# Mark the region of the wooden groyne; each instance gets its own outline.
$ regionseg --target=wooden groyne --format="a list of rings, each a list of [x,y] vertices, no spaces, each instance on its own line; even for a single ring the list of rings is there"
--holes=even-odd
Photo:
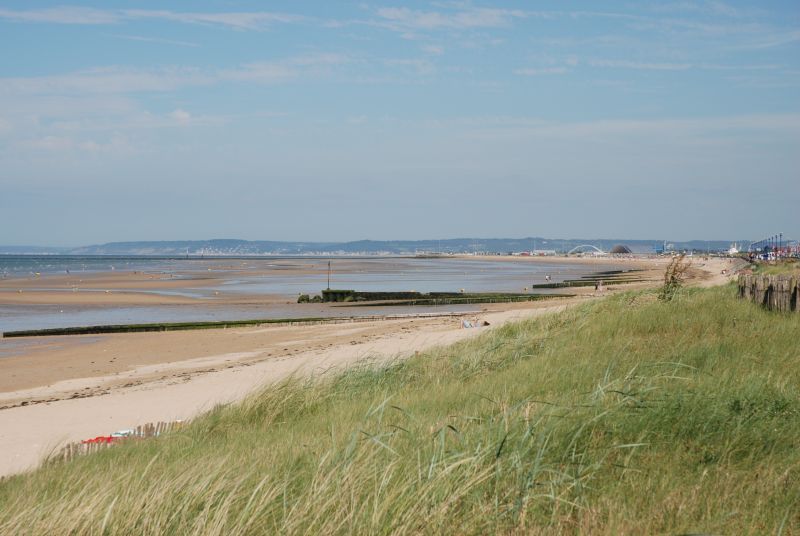
[[[263,326],[286,326],[332,324],[423,318],[456,317],[475,314],[474,311],[457,312],[415,313],[329,317],[305,317],[282,319],[265,319],[230,321],[218,321],[175,323],[138,324],[126,325],[104,325],[58,328],[4,332],[0,334],[0,338],[103,334],[120,333],[153,332],[211,329],[221,329]]]
[[[572,295],[564,294],[501,293],[497,292],[481,293],[447,292],[433,292],[423,293],[414,291],[402,292],[367,292],[348,289],[326,289],[321,291],[321,301],[325,303],[345,303],[349,306],[394,306],[398,305],[417,306],[461,305],[468,304],[503,303],[540,300],[556,297],[568,297]],[[308,295],[304,295],[298,298],[298,303],[309,303]]]
[[[738,293],[739,297],[756,303],[772,311],[785,312],[800,312],[800,277],[793,275],[774,275],[740,274],[738,280]]]

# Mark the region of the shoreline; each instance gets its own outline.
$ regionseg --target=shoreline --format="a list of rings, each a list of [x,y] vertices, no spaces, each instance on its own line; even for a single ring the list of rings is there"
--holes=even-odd
[[[239,400],[260,386],[294,374],[314,374],[370,359],[381,362],[470,338],[513,321],[540,316],[595,299],[590,288],[577,296],[525,303],[484,306],[472,316],[490,322],[488,328],[462,329],[456,318],[397,319],[342,325],[253,327],[196,331],[50,337],[48,342],[37,341],[15,354],[0,359],[0,407],[0,446],[0,476],[33,468],[46,453],[62,444],[150,422],[187,419],[218,404]],[[694,268],[692,285],[722,284],[727,278],[719,274],[724,264],[712,260],[708,265]],[[619,285],[606,293],[657,286],[658,278],[645,283]]]
[[[85,326],[191,322],[353,315],[331,308],[330,304],[297,304],[298,294],[319,294],[327,284],[327,262],[312,260],[239,260],[199,260],[190,270],[186,265],[165,266],[172,272],[146,271],[137,268],[99,271],[91,273],[55,273],[0,280],[0,331],[7,332]],[[619,269],[650,269],[652,264],[629,259],[610,261],[578,258],[560,259],[557,266],[535,258],[464,256],[435,261],[410,258],[345,259],[335,262],[331,286],[366,291],[467,291],[471,293],[526,293],[541,294],[560,293],[549,289],[531,289],[535,285],[549,282],[545,275],[551,274],[554,281],[583,277],[592,272]],[[387,310],[378,304],[362,314],[388,314]],[[463,310],[451,305],[437,310]]]

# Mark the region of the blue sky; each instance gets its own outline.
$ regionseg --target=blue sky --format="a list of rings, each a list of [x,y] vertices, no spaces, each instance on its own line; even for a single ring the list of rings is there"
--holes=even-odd
[[[226,238],[297,240],[403,239],[474,236],[524,236],[698,239],[759,237],[780,232],[800,239],[800,5],[795,1],[737,2],[696,1],[650,2],[228,2],[56,3],[0,2],[0,244],[75,245],[120,240]]]

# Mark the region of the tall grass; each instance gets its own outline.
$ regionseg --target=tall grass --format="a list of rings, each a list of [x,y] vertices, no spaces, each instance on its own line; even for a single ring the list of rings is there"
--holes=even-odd
[[[176,433],[154,440],[130,443],[67,463],[51,462],[35,472],[0,481],[0,534],[127,534],[562,533],[623,534],[703,532],[733,534],[800,534],[800,315],[780,316],[735,299],[733,287],[706,290],[682,290],[672,302],[659,302],[653,292],[626,293],[583,307],[494,330],[481,338],[380,367],[366,364],[342,374],[308,379],[296,378],[268,388],[239,404],[217,408]]]
[[[763,262],[755,264],[755,272],[768,275],[774,275],[789,274],[800,275],[800,260],[796,259],[783,259],[779,261],[767,263]]]

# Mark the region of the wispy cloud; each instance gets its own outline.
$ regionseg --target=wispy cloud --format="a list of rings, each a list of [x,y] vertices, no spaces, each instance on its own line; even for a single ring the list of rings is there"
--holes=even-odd
[[[567,73],[570,71],[565,67],[546,67],[544,68],[521,68],[514,70],[514,74],[526,76],[558,75]]]
[[[433,45],[429,44],[421,46],[421,50],[426,53],[432,55],[436,55],[436,56],[444,54],[445,50],[443,46],[437,45]]]
[[[277,61],[254,62],[232,68],[219,71],[216,75],[217,80],[244,81],[262,83],[277,83],[303,76],[329,73],[332,68],[348,63],[352,60],[348,56],[332,53],[323,53],[314,55],[300,56]]]
[[[699,139],[729,136],[731,132],[770,132],[780,136],[800,136],[800,114],[774,114],[758,115],[749,115],[725,116],[702,118],[674,118],[643,120],[616,119],[579,122],[566,122],[548,121],[536,118],[502,117],[465,118],[457,121],[462,128],[469,127],[475,133],[485,132],[529,135],[572,140],[592,140],[600,142],[606,140],[611,136],[621,137],[650,135],[667,136],[677,140],[685,139],[686,143],[694,143]]]
[[[188,112],[184,110],[179,108],[170,113],[169,117],[175,121],[180,124],[189,124],[192,120],[192,115]]]
[[[709,0],[704,1],[686,1],[658,3],[651,5],[651,9],[655,12],[669,13],[670,12],[683,12],[704,14],[722,16],[732,18],[742,18],[756,16],[764,13],[763,11],[755,8],[747,8],[737,7],[721,1]]]
[[[418,75],[432,75],[436,70],[434,63],[426,59],[418,59],[412,58],[410,59],[390,59],[384,60],[384,64],[390,67],[397,67],[411,70],[414,73]]]
[[[141,10],[137,9],[115,10],[106,10],[73,6],[22,10],[0,9],[0,19],[17,22],[89,25],[98,25],[117,24],[127,21],[147,19],[163,20],[189,24],[197,24],[218,25],[236,29],[258,29],[274,23],[290,23],[302,20],[301,16],[283,13],[267,12],[181,12],[166,10]]]
[[[42,23],[69,24],[94,25],[118,23],[121,19],[120,12],[82,7],[66,6],[61,7],[21,10],[0,9],[0,18],[17,22]]]
[[[126,40],[151,43],[159,44],[163,44],[195,48],[200,47],[200,44],[192,42],[152,37],[135,35],[113,34],[109,34],[110,37]]]
[[[624,60],[588,60],[589,66],[596,67],[625,69],[644,70],[671,71],[684,71],[692,68],[692,64],[688,63],[672,63],[650,62],[644,62]]]
[[[666,71],[679,71],[696,70],[719,71],[770,71],[780,69],[781,66],[776,64],[744,64],[740,65],[734,64],[689,63],[636,61],[626,60],[590,59],[587,63],[593,67],[619,69]]]
[[[190,126],[222,125],[230,121],[231,116],[196,114],[182,108],[177,108],[168,113],[162,114],[153,113],[139,108],[129,110],[115,110],[104,116],[88,117],[81,113],[70,116],[68,110],[62,110],[60,119],[48,121],[46,116],[39,117],[35,127],[27,129],[32,131],[49,133],[58,136],[74,136],[78,133],[86,133],[107,131],[112,132],[159,129],[168,128],[178,128]]]
[[[99,93],[128,93],[170,91],[182,87],[208,84],[214,82],[214,77],[195,68],[167,68],[155,70],[143,70],[119,67],[104,67],[84,70],[68,74],[32,77],[12,77],[0,78],[0,93],[27,94],[76,94]]]
[[[793,31],[775,32],[761,36],[746,43],[733,47],[740,49],[749,49],[753,50],[764,49],[794,44],[800,41],[800,30],[791,30]]]
[[[256,29],[274,23],[287,23],[296,22],[302,19],[300,16],[282,13],[262,12],[238,12],[216,13],[190,12],[178,12],[163,10],[126,10],[122,12],[125,18],[134,19],[154,19],[165,20],[189,24],[205,24],[220,25],[238,29]]]
[[[444,29],[460,29],[493,28],[508,26],[514,19],[526,17],[526,12],[519,10],[488,8],[469,8],[451,12],[439,11],[422,11],[401,7],[387,7],[378,9],[376,13],[378,17],[396,29],[407,31],[418,31]]]
[[[347,56],[329,53],[314,55],[299,56],[280,60],[249,63],[226,69],[211,70],[192,67],[175,67],[147,70],[113,66],[89,69],[61,75],[30,77],[10,77],[0,78],[0,94],[34,95],[39,94],[51,95],[90,94],[127,94],[147,92],[167,92],[186,87],[210,85],[226,81],[247,81],[259,83],[275,83],[307,75],[327,73],[334,67],[350,62]]]
[[[43,152],[52,153],[75,153],[103,155],[130,155],[135,153],[136,149],[128,139],[119,135],[114,135],[110,139],[100,140],[73,137],[69,136],[56,136],[48,135],[43,137],[21,140],[15,144],[15,149],[22,151],[32,151],[39,155]]]

